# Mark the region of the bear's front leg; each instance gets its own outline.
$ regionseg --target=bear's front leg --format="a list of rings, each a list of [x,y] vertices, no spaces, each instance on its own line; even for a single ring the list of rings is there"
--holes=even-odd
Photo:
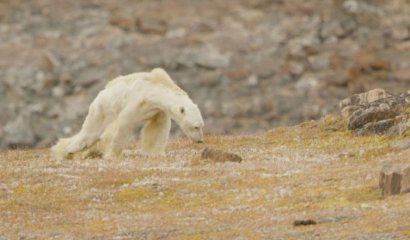
[[[123,148],[129,140],[133,132],[135,126],[139,123],[138,116],[135,115],[135,108],[127,108],[121,111],[116,120],[111,123],[107,128],[102,135],[100,140],[98,143],[98,149],[103,152],[103,158],[117,158],[121,156]]]
[[[141,132],[142,152],[143,154],[148,156],[159,155],[165,155],[165,151],[166,145],[168,140],[171,127],[171,120],[169,116],[164,112],[160,112],[153,117],[148,121],[145,124]]]

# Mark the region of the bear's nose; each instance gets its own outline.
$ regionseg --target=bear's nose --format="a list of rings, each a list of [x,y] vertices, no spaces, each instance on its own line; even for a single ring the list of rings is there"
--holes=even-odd
[[[203,143],[203,142],[202,138],[201,140],[198,140],[197,143]]]

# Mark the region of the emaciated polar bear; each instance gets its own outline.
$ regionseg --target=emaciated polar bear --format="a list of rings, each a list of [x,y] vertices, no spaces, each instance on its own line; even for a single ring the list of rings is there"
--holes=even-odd
[[[70,155],[83,150],[103,155],[104,158],[111,158],[120,156],[123,148],[138,125],[144,124],[141,134],[142,152],[146,155],[164,155],[166,144],[168,140],[171,124],[171,118],[180,126],[185,134],[193,141],[199,143],[203,141],[203,131],[204,123],[199,109],[192,101],[186,92],[177,86],[163,69],[157,68],[149,72],[141,72],[115,78],[106,85],[105,89],[101,91],[90,105],[88,114],[79,133],[70,138],[62,138],[50,149],[57,159],[63,159]]]

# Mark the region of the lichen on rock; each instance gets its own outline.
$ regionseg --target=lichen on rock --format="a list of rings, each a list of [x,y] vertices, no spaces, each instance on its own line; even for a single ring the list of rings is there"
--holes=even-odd
[[[389,93],[383,89],[374,89],[364,93],[354,95],[341,101],[339,104],[343,118],[347,119],[348,129],[353,131],[359,135],[376,134],[399,135],[403,134],[410,126],[410,112],[408,111],[410,107],[410,93],[403,93],[396,96]]]

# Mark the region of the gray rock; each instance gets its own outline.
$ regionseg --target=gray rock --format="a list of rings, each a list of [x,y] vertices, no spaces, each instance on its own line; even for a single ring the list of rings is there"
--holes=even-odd
[[[228,66],[230,62],[230,58],[229,54],[223,54],[219,51],[213,47],[209,46],[210,47],[193,48],[185,49],[182,53],[176,60],[176,62],[186,67],[193,67],[197,65],[202,67],[211,69],[224,68]]]
[[[137,29],[143,33],[150,34],[160,34],[162,35],[166,33],[167,29],[167,21],[165,20],[152,17],[146,15],[142,17],[137,17],[136,22]]]
[[[330,63],[329,62],[330,57],[329,53],[325,53],[327,52],[321,54],[315,55],[308,57],[308,61],[310,66],[312,70],[317,71],[319,71],[324,70],[328,68]]]
[[[391,147],[392,148],[401,150],[408,149],[410,148],[410,139],[406,139],[408,140],[404,140],[396,143],[391,144],[390,148]]]
[[[385,90],[386,89],[377,88],[367,92],[356,94],[352,96],[341,101],[340,101],[339,105],[339,109],[343,109],[347,106],[364,105],[368,104],[383,98],[392,97],[393,95]]]
[[[201,55],[196,59],[196,63],[200,66],[208,68],[215,68],[213,69],[220,68],[224,68],[228,66],[230,62],[230,58],[229,54],[223,54],[221,53],[217,50],[213,48],[209,48],[211,49],[204,49]]]
[[[380,173],[379,180],[379,187],[383,196],[394,195],[402,193],[406,193],[410,192],[410,166],[400,165],[394,165],[390,164],[383,167]]]
[[[3,130],[3,134],[4,134],[3,138],[4,140],[3,145],[10,147],[23,147],[32,146],[36,142],[36,138],[29,118],[27,115],[22,114],[15,119],[6,124]]]
[[[235,162],[239,163],[242,161],[242,157],[239,156],[239,155],[231,153],[216,149],[206,148],[202,151],[201,158],[205,159],[209,159],[216,162]]]
[[[375,89],[368,92],[360,94],[357,94],[349,98],[344,99],[338,104],[343,117],[347,118],[349,129],[355,131],[360,135],[371,134],[383,134],[398,135],[403,133],[410,125],[410,114],[406,111],[410,105],[410,96],[408,93],[404,93],[398,96],[393,96],[382,89]]]

